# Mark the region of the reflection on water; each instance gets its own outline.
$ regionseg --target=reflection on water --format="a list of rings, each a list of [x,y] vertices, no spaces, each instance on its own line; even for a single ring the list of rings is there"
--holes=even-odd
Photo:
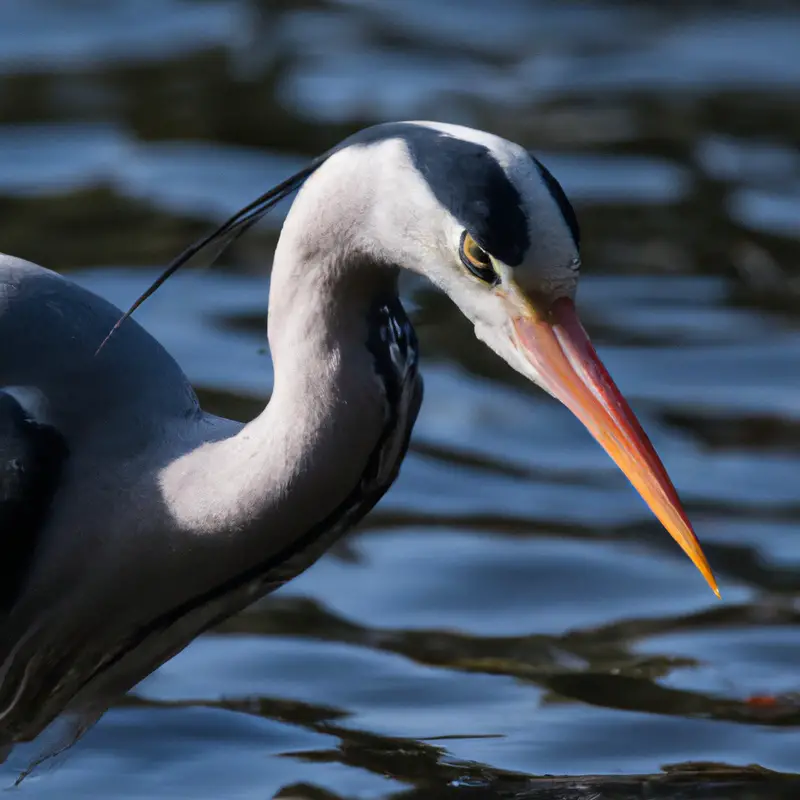
[[[800,247],[800,178],[797,41],[800,18],[790,4],[696,2],[579,3],[536,0],[418,2],[207,0],[6,0],[0,7],[0,249],[61,270],[125,307],[163,263],[208,226],[359,126],[389,118],[438,118],[480,126],[522,142],[539,153],[576,201],[584,232],[583,316],[611,371],[634,405],[675,479],[720,580],[724,601],[718,603],[599,448],[562,408],[515,377],[478,343],[456,309],[428,288],[411,282],[406,292],[423,346],[427,396],[407,463],[396,486],[356,533],[288,587],[195,642],[111,711],[57,769],[34,775],[21,790],[35,797],[451,797],[796,797],[800,723],[800,566],[798,476],[800,472]],[[211,410],[246,420],[270,395],[271,369],[263,332],[270,259],[281,211],[227,255],[223,269],[181,275],[140,311],[139,319],[177,356]],[[7,783],[27,761],[23,747],[0,772]]]

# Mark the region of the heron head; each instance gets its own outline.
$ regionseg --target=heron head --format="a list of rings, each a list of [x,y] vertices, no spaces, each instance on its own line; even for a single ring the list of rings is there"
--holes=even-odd
[[[425,275],[441,288],[473,323],[476,336],[516,370],[560,401],[579,419],[622,470],[658,518],[718,594],[715,579],[669,477],[646,434],[598,356],[579,319],[574,301],[581,267],[579,229],[575,213],[559,183],[540,161],[519,145],[489,134],[463,127],[428,123],[400,125],[401,135],[380,139],[373,157],[383,166],[371,175],[374,195],[362,211],[370,218],[361,229],[374,247],[385,249],[380,256]]]

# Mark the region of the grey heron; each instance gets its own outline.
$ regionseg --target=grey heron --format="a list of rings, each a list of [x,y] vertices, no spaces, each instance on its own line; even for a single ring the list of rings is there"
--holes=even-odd
[[[522,146],[476,129],[429,122],[380,124],[352,136],[243,209],[175,260],[154,286],[197,253],[219,250],[296,190],[275,251],[268,310],[268,337],[275,373],[273,394],[262,413],[246,425],[203,412],[186,376],[160,344],[116,307],[58,274],[15,258],[0,259],[0,746],[31,740],[63,713],[87,722],[203,631],[299,574],[375,505],[397,476],[422,399],[417,340],[396,292],[401,268],[426,277],[447,294],[473,324],[476,335],[505,362],[569,407],[611,456],[717,593],[716,582],[666,471],[626,402],[597,357],[573,305],[580,269],[578,222],[569,201],[551,172]]]

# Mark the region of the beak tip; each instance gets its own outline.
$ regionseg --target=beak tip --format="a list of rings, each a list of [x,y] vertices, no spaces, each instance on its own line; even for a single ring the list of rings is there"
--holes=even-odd
[[[695,534],[690,524],[683,514],[681,508],[681,515],[686,526],[677,531],[671,526],[665,526],[669,532],[687,554],[694,565],[701,574],[717,598],[722,599],[716,578]]]
[[[708,585],[718,599],[722,599],[716,578],[705,556],[702,551],[693,531],[689,527],[694,547],[685,551],[689,554],[691,560],[706,581]],[[684,546],[684,538],[672,535],[683,548]]]
[[[704,558],[703,568],[698,567],[705,580],[717,598],[721,600],[722,599],[716,578]]]

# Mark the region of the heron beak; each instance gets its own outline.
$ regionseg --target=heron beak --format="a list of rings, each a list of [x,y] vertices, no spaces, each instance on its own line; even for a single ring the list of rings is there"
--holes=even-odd
[[[512,322],[516,349],[535,371],[541,386],[572,411],[617,464],[656,516],[702,574],[716,595],[720,596],[713,574],[666,470],[634,414],[597,355],[593,346],[581,323],[572,299],[560,298],[552,302],[532,300],[513,284],[504,296]]]

